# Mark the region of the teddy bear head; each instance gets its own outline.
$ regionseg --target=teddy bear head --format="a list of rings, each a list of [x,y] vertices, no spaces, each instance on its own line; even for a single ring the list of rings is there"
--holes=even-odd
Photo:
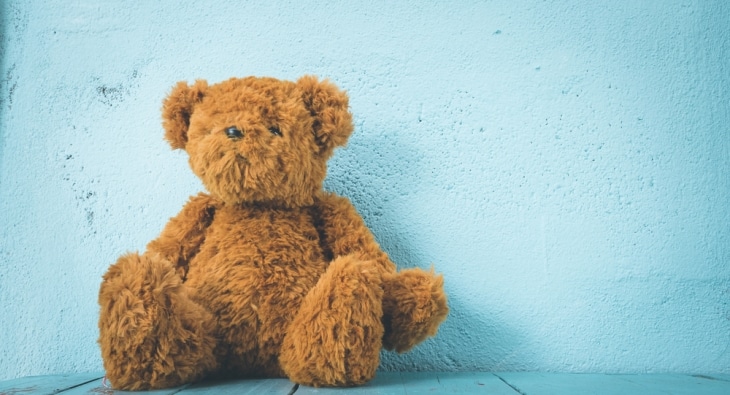
[[[233,78],[211,86],[205,80],[198,80],[192,85],[180,81],[164,101],[162,110],[165,138],[174,149],[183,149],[188,153],[190,166],[209,192],[227,204],[272,204],[287,207],[299,207],[312,204],[315,194],[321,189],[326,173],[326,163],[336,147],[344,145],[353,130],[352,117],[348,109],[348,96],[327,80],[321,81],[312,76],[305,76],[294,82],[259,77]]]

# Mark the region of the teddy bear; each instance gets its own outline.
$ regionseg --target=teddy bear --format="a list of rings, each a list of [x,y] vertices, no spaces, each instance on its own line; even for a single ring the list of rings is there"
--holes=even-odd
[[[442,275],[416,268],[397,270],[348,199],[323,190],[328,161],[336,147],[345,145],[354,128],[346,93],[328,80],[306,75],[293,82],[265,77],[232,78],[216,84],[179,82],[163,101],[162,114],[165,138],[172,148],[186,150],[192,170],[208,192],[193,196],[142,253],[132,251],[123,255],[104,273],[99,293],[99,343],[107,379],[116,389],[139,390],[173,387],[205,379],[239,377],[286,377],[296,383],[311,386],[355,386],[374,378],[381,348],[404,352],[436,333],[448,310]]]

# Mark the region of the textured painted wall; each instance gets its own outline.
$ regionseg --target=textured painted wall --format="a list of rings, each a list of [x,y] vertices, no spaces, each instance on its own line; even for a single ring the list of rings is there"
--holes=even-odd
[[[633,372],[730,372],[730,79],[730,3],[723,1],[605,1],[591,6],[582,1],[391,2],[219,1],[216,8],[206,2],[70,1],[6,1],[2,3],[0,113],[0,380],[25,375],[102,369],[96,341],[97,291],[102,273],[123,252],[142,248],[201,186],[188,169],[184,152],[171,152],[163,140],[159,116],[160,101],[176,81],[206,78],[213,83],[233,76],[268,75],[291,80],[307,72],[328,77],[349,91],[357,128],[347,148],[339,150],[331,164],[327,187],[352,198],[383,246],[402,267],[433,265],[445,275],[453,313],[438,335],[408,355],[385,354],[382,369],[456,369]]]

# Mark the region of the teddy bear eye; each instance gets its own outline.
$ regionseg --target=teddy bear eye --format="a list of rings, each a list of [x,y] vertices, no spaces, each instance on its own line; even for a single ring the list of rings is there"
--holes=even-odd
[[[243,132],[237,128],[235,127],[228,127],[225,131],[226,134],[228,138],[233,139],[238,139],[243,137]]]
[[[269,131],[274,135],[278,136],[282,136],[282,134],[279,128],[275,126],[271,126],[273,127],[269,127]]]

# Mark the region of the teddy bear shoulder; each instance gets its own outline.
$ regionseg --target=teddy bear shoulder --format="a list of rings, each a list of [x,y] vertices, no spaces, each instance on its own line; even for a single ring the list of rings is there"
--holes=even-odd
[[[340,217],[345,218],[355,217],[360,218],[360,216],[349,199],[331,192],[320,191],[316,196],[314,200],[314,205],[325,218],[336,218]]]
[[[206,193],[199,193],[198,195],[192,196],[179,213],[168,221],[159,237],[151,241],[147,246],[147,251],[160,256],[179,266],[186,266],[188,256],[192,256],[204,239],[206,230],[213,221],[216,209],[222,207],[222,202]]]
[[[216,210],[222,208],[224,204],[221,200],[214,197],[209,194],[201,192],[189,198],[178,215],[178,218],[182,219],[186,218],[189,221],[209,224],[212,220]]]
[[[315,205],[320,213],[321,227],[325,237],[326,244],[334,257],[354,254],[361,259],[370,260],[376,262],[378,267],[382,269],[384,273],[391,273],[395,271],[395,266],[388,256],[381,248],[362,217],[349,199],[330,192],[320,192],[315,199]]]

